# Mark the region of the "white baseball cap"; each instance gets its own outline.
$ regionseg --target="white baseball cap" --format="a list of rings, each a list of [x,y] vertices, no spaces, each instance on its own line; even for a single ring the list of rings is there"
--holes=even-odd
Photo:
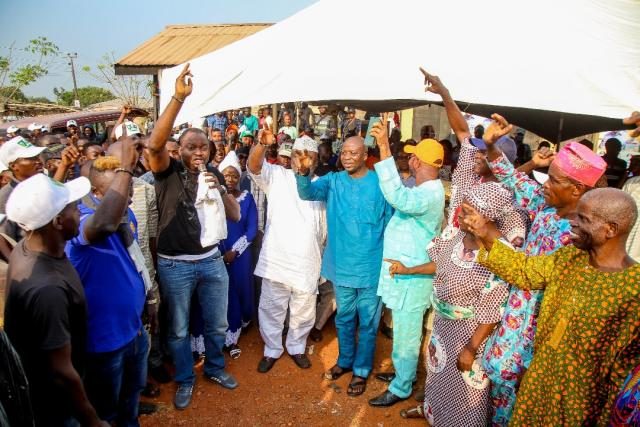
[[[42,130],[43,126],[44,125],[39,124],[34,122],[29,125],[27,129],[32,132],[38,129]]]
[[[12,192],[7,202],[6,211],[8,219],[16,223],[22,228],[27,231],[37,230],[52,221],[68,204],[78,200],[88,194],[91,188],[90,181],[83,176],[63,184],[42,174],[38,174],[19,183]]]
[[[21,136],[18,136],[4,143],[0,149],[0,162],[7,166],[14,162],[20,158],[28,159],[40,155],[40,153],[46,149],[45,147],[39,147],[35,146]]]
[[[74,120],[68,120],[66,124],[66,127],[73,126],[78,127],[77,122]]]
[[[142,134],[142,132],[136,123],[129,121],[125,121],[114,129],[114,133],[116,140],[117,140],[124,135],[125,136],[140,134]]]
[[[14,125],[11,125],[11,126],[7,128],[7,133],[15,133],[19,131],[20,129],[20,128]]]

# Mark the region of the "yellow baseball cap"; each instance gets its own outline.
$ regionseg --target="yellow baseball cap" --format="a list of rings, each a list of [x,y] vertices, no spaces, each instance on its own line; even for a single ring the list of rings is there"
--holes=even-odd
[[[404,145],[404,150],[406,153],[415,154],[419,160],[434,167],[439,168],[443,166],[444,154],[444,150],[441,144],[436,139],[423,139],[420,143],[415,146],[409,145]]]

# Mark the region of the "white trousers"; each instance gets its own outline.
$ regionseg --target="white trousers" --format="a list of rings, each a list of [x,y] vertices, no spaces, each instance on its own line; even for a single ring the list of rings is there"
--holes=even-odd
[[[315,322],[316,306],[316,295],[302,292],[288,285],[263,278],[259,307],[259,318],[260,332],[265,344],[264,356],[278,358],[283,354],[282,333],[288,307],[290,312],[289,328],[286,339],[287,352],[291,355],[301,354],[305,353],[307,337]]]

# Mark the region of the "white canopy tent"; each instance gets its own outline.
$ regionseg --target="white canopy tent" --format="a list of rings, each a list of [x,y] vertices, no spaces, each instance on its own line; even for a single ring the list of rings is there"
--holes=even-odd
[[[640,107],[640,5],[637,0],[489,0],[485,1],[463,0],[321,0],[296,14],[251,36],[191,61],[195,92],[186,102],[178,118],[178,123],[241,106],[298,101],[340,101],[344,104],[390,110],[437,101],[439,97],[423,93],[423,80],[418,70],[419,65],[441,78],[456,99],[472,112],[485,115],[493,111],[506,113],[516,124],[552,139],[558,134],[535,129],[537,121],[546,121],[551,130],[564,125],[566,137],[620,126],[619,119]],[[163,71],[161,79],[161,109],[165,107],[171,97],[175,80],[183,65]]]

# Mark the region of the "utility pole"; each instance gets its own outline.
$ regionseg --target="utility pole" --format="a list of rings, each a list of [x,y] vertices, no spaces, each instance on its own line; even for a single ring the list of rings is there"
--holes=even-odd
[[[70,62],[67,64],[71,66],[71,70],[74,88],[74,105],[77,109],[81,107],[78,95],[78,92],[76,78],[74,63],[74,59],[77,59],[77,53],[67,53],[67,55],[70,61]]]

